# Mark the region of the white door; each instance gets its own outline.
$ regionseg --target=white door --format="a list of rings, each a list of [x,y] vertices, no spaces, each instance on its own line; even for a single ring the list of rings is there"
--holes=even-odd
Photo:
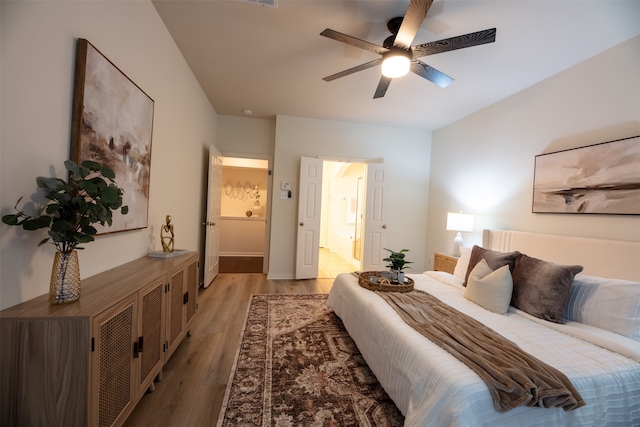
[[[296,266],[295,279],[317,278],[318,274],[321,212],[322,181],[323,161],[319,159],[301,157],[299,188],[299,197],[297,231]]]
[[[385,168],[383,163],[368,163],[366,169],[366,176],[365,180],[366,184],[365,209],[362,267],[363,271],[379,271],[386,270],[386,264],[383,260],[386,256],[382,249],[386,246],[387,232],[387,216],[385,213],[384,195],[385,189]]]
[[[207,212],[207,219],[205,223],[205,246],[204,261],[205,265],[204,272],[204,288],[208,287],[217,275],[219,271],[219,247],[220,227],[221,205],[222,173],[222,155],[212,144],[209,149],[208,191]]]

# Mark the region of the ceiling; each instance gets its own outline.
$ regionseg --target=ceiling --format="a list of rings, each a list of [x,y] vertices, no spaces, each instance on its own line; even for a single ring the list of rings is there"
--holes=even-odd
[[[276,8],[238,0],[152,0],[155,7],[217,113],[223,115],[242,116],[245,109],[253,111],[251,117],[266,118],[285,115],[435,130],[526,88],[640,33],[640,2],[617,0],[592,1],[582,0],[509,0],[493,1],[435,0],[413,42],[419,44],[495,27],[498,33],[494,43],[423,57],[423,61],[456,79],[449,87],[442,88],[411,73],[393,81],[384,98],[372,99],[380,77],[380,67],[375,67],[329,82],[322,81],[324,77],[375,59],[378,55],[319,35],[322,30],[329,28],[380,45],[390,34],[385,26],[388,19],[405,14],[410,0],[379,0],[357,1],[333,0],[278,0]],[[602,78],[616,78],[614,74]]]

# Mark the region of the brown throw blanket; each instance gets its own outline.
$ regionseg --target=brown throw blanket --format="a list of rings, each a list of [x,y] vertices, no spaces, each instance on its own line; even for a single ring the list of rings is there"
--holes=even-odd
[[[407,293],[376,292],[387,301],[404,320],[408,324],[471,368],[485,381],[493,398],[495,409],[500,412],[506,412],[519,406],[560,407],[568,411],[584,406],[585,402],[567,377],[561,372],[525,352],[516,345],[476,320],[456,310],[430,294],[420,291],[414,291]]]

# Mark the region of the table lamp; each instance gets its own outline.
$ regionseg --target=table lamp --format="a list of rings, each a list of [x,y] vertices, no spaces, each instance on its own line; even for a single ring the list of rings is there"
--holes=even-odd
[[[457,213],[453,213],[449,212],[447,216],[447,222],[446,229],[450,231],[456,231],[457,233],[454,240],[453,251],[453,256],[459,257],[461,253],[460,248],[463,243],[461,232],[469,232],[473,231],[473,226],[474,216],[469,214]]]

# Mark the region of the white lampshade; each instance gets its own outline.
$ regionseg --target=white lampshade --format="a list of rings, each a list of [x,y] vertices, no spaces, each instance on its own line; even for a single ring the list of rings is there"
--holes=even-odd
[[[474,216],[469,214],[457,213],[448,213],[447,218],[447,222],[446,229],[452,231],[460,231],[469,232],[473,231]]]
[[[410,68],[410,58],[406,54],[398,52],[392,52],[385,55],[382,64],[382,74],[386,77],[391,78],[395,78],[403,76],[407,74]]]
[[[456,236],[454,240],[453,251],[453,255],[459,257],[461,253],[460,249],[463,244],[461,233],[462,231],[467,232],[473,231],[474,216],[469,214],[455,213],[448,213],[447,218],[447,223],[446,230],[457,231]]]

